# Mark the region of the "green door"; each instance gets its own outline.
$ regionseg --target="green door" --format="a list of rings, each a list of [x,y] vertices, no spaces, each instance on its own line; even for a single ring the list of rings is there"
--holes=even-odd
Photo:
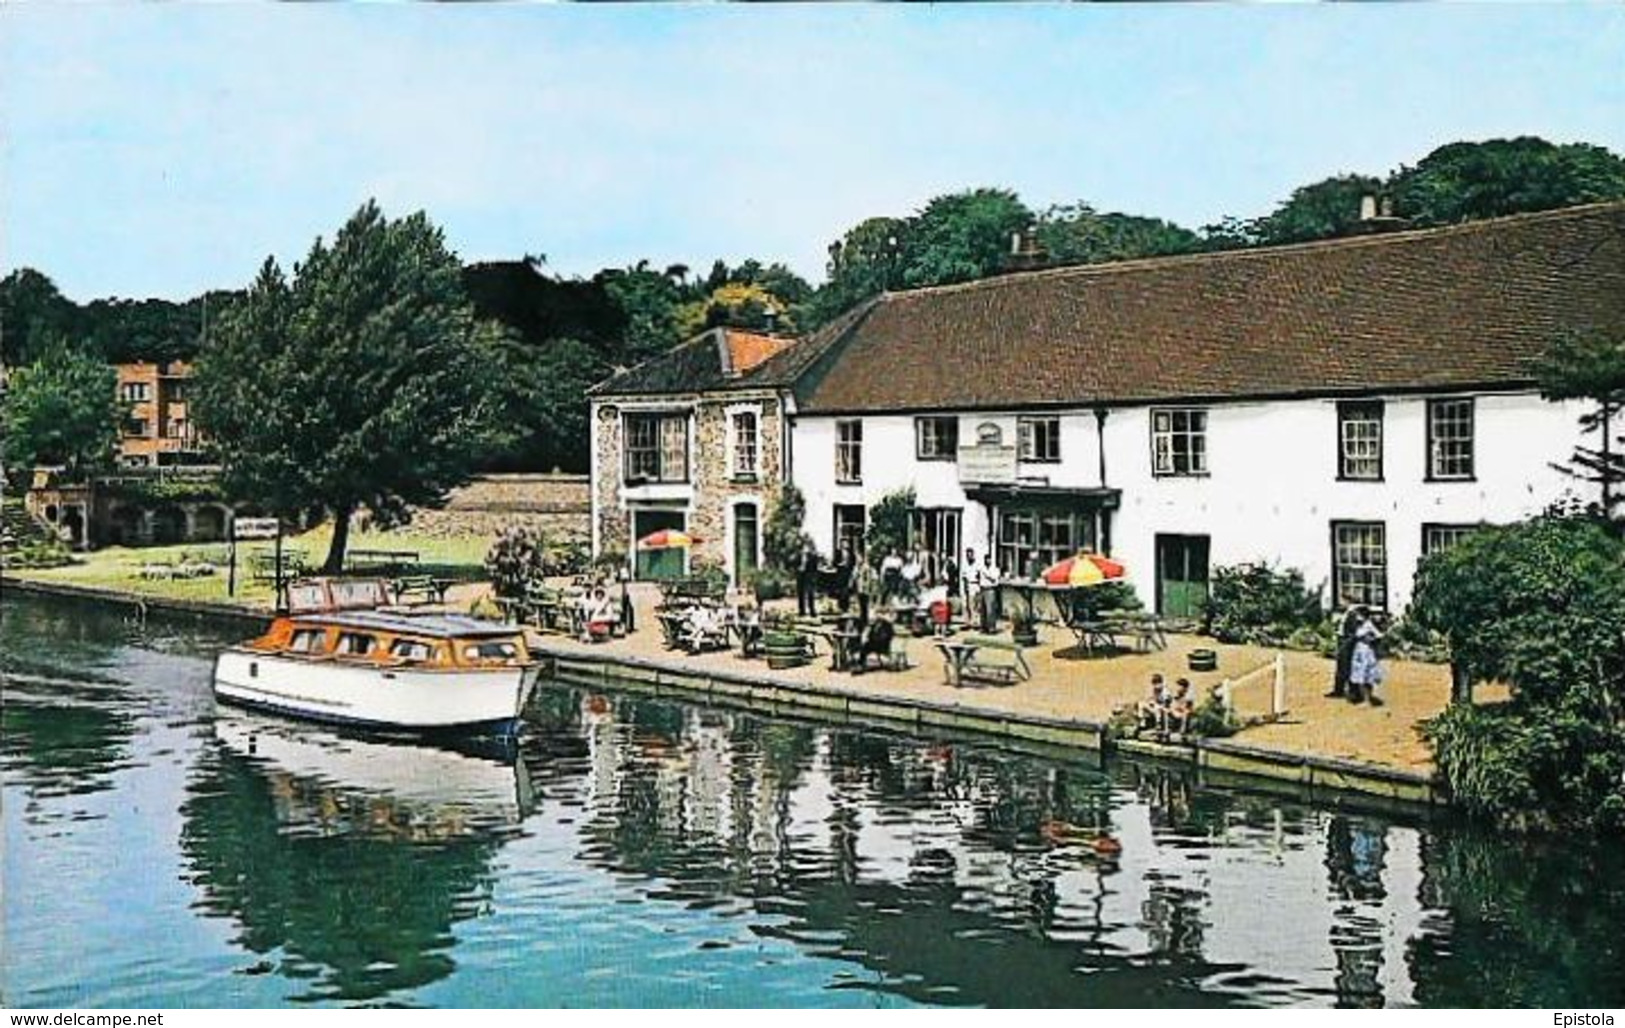
[[[1210,537],[1206,536],[1158,535],[1156,539],[1157,589],[1158,610],[1164,617],[1201,618],[1208,593]]]
[[[758,568],[758,514],[756,505],[751,503],[738,503],[733,507],[734,529],[734,563],[736,587],[743,585]]]
[[[647,550],[638,547],[635,554],[635,577],[639,580],[662,580],[679,578],[684,575],[686,564],[686,552],[679,548],[671,548]],[[633,544],[659,530],[684,530],[687,521],[682,511],[638,511],[633,513]]]

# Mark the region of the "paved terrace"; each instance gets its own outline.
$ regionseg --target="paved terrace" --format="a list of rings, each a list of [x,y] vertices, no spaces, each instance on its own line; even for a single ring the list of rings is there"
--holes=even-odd
[[[1244,645],[1225,645],[1205,637],[1172,635],[1167,650],[1089,657],[1080,652],[1071,633],[1062,626],[1040,626],[1039,645],[1026,651],[1034,673],[1030,681],[1009,685],[975,683],[957,687],[945,684],[942,658],[929,638],[907,638],[911,669],[901,672],[871,671],[861,676],[830,671],[827,649],[820,643],[820,656],[808,667],[770,672],[762,659],[745,660],[737,650],[694,655],[665,649],[653,611],[658,595],[646,585],[633,588],[638,630],[627,638],[589,644],[551,632],[536,639],[551,651],[589,653],[598,658],[635,657],[680,667],[747,674],[810,686],[838,685],[842,689],[962,706],[982,712],[1106,722],[1114,708],[1144,699],[1150,674],[1160,672],[1171,682],[1182,675],[1191,679],[1198,697],[1223,678],[1237,678],[1274,660],[1276,650]],[[1285,652],[1288,715],[1279,722],[1246,728],[1234,740],[1258,747],[1376,764],[1412,772],[1432,772],[1430,753],[1416,730],[1419,722],[1440,712],[1450,697],[1447,667],[1397,660],[1384,661],[1388,674],[1384,707],[1358,706],[1326,697],[1333,677],[1333,662],[1309,653]],[[1274,677],[1266,671],[1247,680],[1232,693],[1242,717],[1268,713]],[[1216,673],[1188,672],[1185,656],[1196,647],[1214,649],[1220,657]]]

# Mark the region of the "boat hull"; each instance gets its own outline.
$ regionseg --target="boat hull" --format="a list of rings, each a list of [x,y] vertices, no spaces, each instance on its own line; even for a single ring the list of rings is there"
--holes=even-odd
[[[474,669],[435,669],[349,664],[331,659],[312,659],[241,649],[228,649],[217,656],[213,688],[218,701],[321,722],[379,730],[422,732],[440,731],[509,734],[516,730],[523,709],[540,675],[538,665]]]

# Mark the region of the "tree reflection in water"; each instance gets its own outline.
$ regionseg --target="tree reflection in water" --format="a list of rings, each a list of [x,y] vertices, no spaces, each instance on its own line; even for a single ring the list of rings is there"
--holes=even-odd
[[[296,1000],[392,1001],[454,972],[452,926],[489,910],[495,879],[491,860],[524,816],[512,763],[400,744],[348,740],[309,726],[281,728],[268,719],[271,735],[244,734],[234,747],[222,744],[202,760],[183,807],[181,846],[205,913],[231,918],[242,927],[237,942],[255,954],[278,957],[257,967],[312,982]]]

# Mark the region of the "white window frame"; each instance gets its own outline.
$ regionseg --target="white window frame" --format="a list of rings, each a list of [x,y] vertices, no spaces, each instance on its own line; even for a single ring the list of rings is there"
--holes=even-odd
[[[863,419],[837,419],[835,423],[835,450],[834,477],[837,484],[855,485],[863,482]]]
[[[1018,456],[1020,461],[1030,463],[1059,463],[1061,459],[1061,420],[1059,416],[1035,416],[1017,418]],[[1047,434],[1050,445],[1042,449],[1052,452],[1040,452],[1039,439],[1040,434]],[[1038,432],[1040,428],[1046,429],[1045,433]]]
[[[1208,432],[1208,410],[1204,408],[1153,408],[1149,415],[1152,451],[1152,468],[1154,477],[1202,477],[1209,474],[1207,438]],[[1180,439],[1186,440],[1183,454],[1177,444]]]
[[[1476,403],[1474,397],[1447,397],[1429,399],[1426,405],[1427,481],[1473,481],[1476,477]],[[1440,470],[1447,462],[1465,460],[1465,470]],[[1465,442],[1465,456],[1459,452],[1446,453],[1446,444],[1461,444]],[[1451,434],[1448,438],[1441,434],[1441,427],[1450,427]]]
[[[730,476],[735,480],[755,481],[761,474],[762,434],[762,414],[760,404],[733,404],[724,409],[727,462]],[[739,418],[751,418],[750,446],[742,448],[739,430]]]
[[[690,412],[669,410],[628,410],[622,416],[622,477],[624,482],[640,479],[647,483],[674,484],[685,484],[692,481],[693,467],[693,455],[690,434]],[[654,474],[633,474],[633,468],[631,439],[633,422],[648,422],[654,426],[653,451],[655,459]],[[666,428],[667,422],[679,421],[682,426],[682,475],[676,475],[667,467],[672,433]]]
[[[1337,478],[1341,481],[1382,481],[1384,477],[1384,432],[1385,406],[1381,400],[1341,401],[1337,405],[1338,459]],[[1362,468],[1370,473],[1354,473]]]
[[[1390,567],[1385,522],[1362,520],[1339,520],[1332,523],[1332,554],[1333,604],[1339,607],[1361,604],[1379,610],[1387,610]],[[1345,532],[1365,533],[1362,538],[1346,537]],[[1351,583],[1344,578],[1350,574],[1359,580]],[[1374,551],[1380,557],[1376,562],[1369,559]],[[1354,591],[1353,596],[1348,593],[1350,586]]]
[[[958,418],[953,416],[929,415],[914,418],[916,449],[916,459],[920,461],[955,461],[958,455]],[[941,431],[945,425],[952,425],[952,442],[947,439],[948,433]]]

